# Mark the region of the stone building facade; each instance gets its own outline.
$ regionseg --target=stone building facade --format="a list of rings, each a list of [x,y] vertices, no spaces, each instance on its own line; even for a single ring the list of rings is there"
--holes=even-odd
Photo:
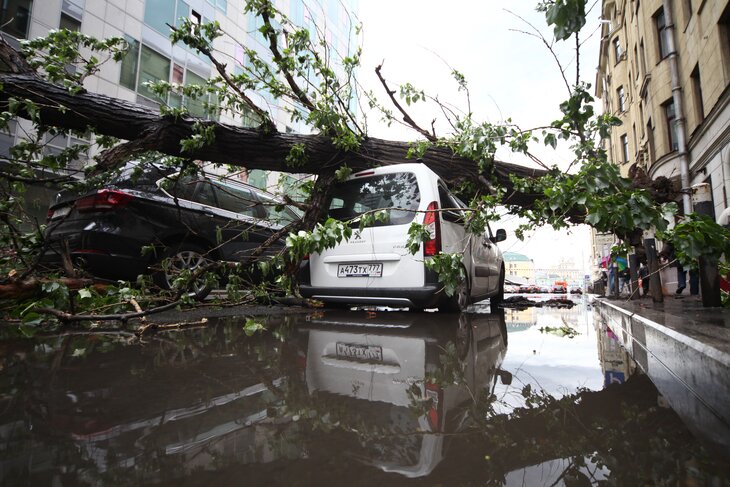
[[[605,142],[611,160],[620,166],[623,176],[633,175],[636,169],[641,169],[651,178],[663,176],[682,180],[682,159],[686,158],[686,177],[684,186],[705,183],[711,184],[714,210],[717,216],[730,205],[730,84],[730,0],[602,0],[602,37],[596,83],[596,94],[603,102],[604,111],[616,115],[622,122]],[[673,80],[673,58],[677,62]]]

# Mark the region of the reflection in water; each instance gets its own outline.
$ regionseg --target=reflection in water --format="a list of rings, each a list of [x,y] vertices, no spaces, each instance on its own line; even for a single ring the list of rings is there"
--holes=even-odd
[[[0,342],[0,373],[0,484],[136,484],[144,482],[193,483],[308,484],[399,484],[422,478],[439,484],[552,485],[609,481],[625,485],[668,483],[703,483],[728,476],[727,458],[713,458],[703,442],[692,436],[671,410],[657,406],[657,393],[602,324],[593,326],[590,313],[581,306],[569,311],[543,308],[526,313],[488,313],[477,307],[474,313],[457,315],[399,312],[321,312],[309,315],[269,318],[269,333],[248,338],[243,331],[244,318],[221,321],[211,327],[161,335],[141,344],[118,336],[62,336],[43,339]],[[573,340],[539,332],[540,326],[574,326],[579,333]]]

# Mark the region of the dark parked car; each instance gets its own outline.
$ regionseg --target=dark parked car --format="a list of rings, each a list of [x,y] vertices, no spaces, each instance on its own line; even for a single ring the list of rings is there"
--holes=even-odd
[[[140,274],[151,273],[158,285],[167,289],[182,269],[194,270],[212,260],[242,262],[276,231],[299,217],[296,210],[286,206],[269,194],[254,187],[217,176],[178,176],[160,164],[130,164],[108,185],[81,195],[60,193],[49,209],[47,227],[45,235],[49,245],[41,261],[50,266],[60,266],[67,254],[72,263],[97,277],[116,280],[133,280]],[[210,290],[201,278],[193,290],[200,298]],[[274,245],[268,252],[276,252],[284,246],[283,240]],[[170,265],[160,265],[164,261]]]

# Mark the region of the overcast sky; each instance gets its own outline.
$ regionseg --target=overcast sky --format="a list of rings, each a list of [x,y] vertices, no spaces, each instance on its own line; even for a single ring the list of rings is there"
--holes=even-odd
[[[520,17],[539,29],[551,41],[552,36],[544,21],[544,15],[533,10],[536,2],[525,0],[507,2],[454,0],[450,2],[430,0],[360,0],[360,19],[363,24],[363,55],[359,81],[385,102],[386,96],[374,72],[376,66],[383,62],[382,74],[394,86],[407,82],[457,109],[467,111],[467,100],[451,77],[451,68],[456,69],[466,77],[470,91],[471,109],[478,121],[499,122],[509,118],[522,128],[541,127],[559,118],[559,103],[568,97],[568,92],[555,60],[540,39],[516,31],[534,32]],[[512,237],[499,246],[503,249],[523,253],[534,259],[538,268],[554,265],[562,258],[572,259],[577,266],[589,259],[590,245],[588,228],[576,228],[571,236],[548,229],[540,230],[523,242]],[[599,40],[599,2],[590,15],[582,37],[588,38],[580,54],[581,80],[594,84]],[[418,104],[411,112],[421,126],[429,127],[435,117],[437,135],[447,135],[449,128],[436,105]],[[417,140],[416,132],[394,125],[388,128],[371,114],[368,128],[371,136],[395,140]],[[569,150],[553,151],[539,145],[534,146],[534,152],[547,163],[566,168],[572,159]],[[570,84],[575,83],[575,55],[572,43],[557,45],[558,55]],[[505,161],[531,165],[524,157],[500,150],[498,158]],[[514,228],[516,219],[510,218],[503,226]]]

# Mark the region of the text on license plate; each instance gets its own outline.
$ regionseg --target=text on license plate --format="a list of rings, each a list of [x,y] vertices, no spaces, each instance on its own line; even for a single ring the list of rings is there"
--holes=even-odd
[[[369,345],[347,344],[348,343],[337,342],[336,349],[338,358],[345,358],[366,361],[375,361],[382,362],[383,358],[382,351],[382,347]]]
[[[371,264],[342,264],[338,265],[338,277],[382,277],[383,265],[382,263],[373,263]]]

